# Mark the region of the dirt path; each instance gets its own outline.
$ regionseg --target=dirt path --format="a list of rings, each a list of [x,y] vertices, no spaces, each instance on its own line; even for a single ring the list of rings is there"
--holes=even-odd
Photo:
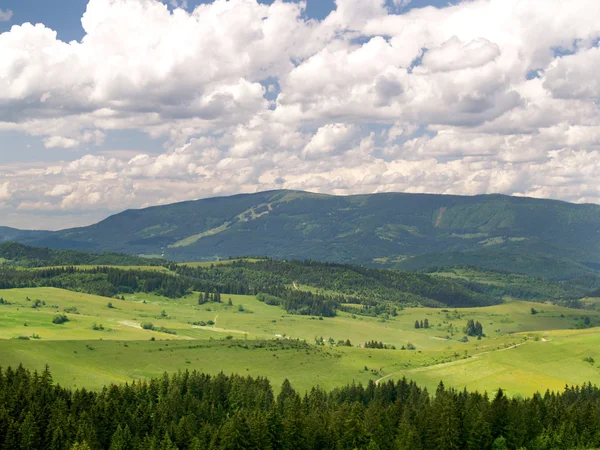
[[[247,332],[239,330],[234,330],[217,327],[216,326],[219,315],[217,314],[214,318],[213,320],[214,324],[213,326],[193,326],[193,328],[202,329],[204,330],[217,332],[224,333],[249,334]]]
[[[406,373],[421,371],[430,369],[431,368],[439,368],[448,366],[460,363],[466,361],[463,359],[456,360],[444,363],[430,365],[408,370],[402,370],[396,371],[382,377],[374,382],[378,386],[380,382],[388,378],[403,372]],[[483,352],[472,356],[469,360],[473,360],[487,354],[513,349],[525,344],[525,342],[521,342],[523,343],[516,344],[512,346],[500,349]]]
[[[121,325],[138,329],[142,329],[141,325],[137,323],[129,321],[119,321],[121,322],[117,322]]]

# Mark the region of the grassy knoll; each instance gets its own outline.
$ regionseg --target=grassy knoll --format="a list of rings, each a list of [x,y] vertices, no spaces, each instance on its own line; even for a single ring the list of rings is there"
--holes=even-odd
[[[110,382],[122,382],[183,369],[195,369],[210,373],[226,372],[268,376],[276,387],[287,377],[300,389],[308,389],[315,384],[330,388],[354,381],[361,382],[405,375],[433,387],[442,379],[449,386],[492,390],[501,386],[513,393],[529,394],[539,389],[562,388],[565,383],[600,382],[600,369],[582,359],[589,356],[600,361],[600,339],[593,328],[577,329],[600,325],[600,312],[576,310],[552,305],[516,301],[490,307],[458,309],[406,308],[388,320],[346,313],[330,318],[290,315],[280,308],[259,302],[254,296],[222,295],[223,303],[197,304],[198,293],[176,300],[149,294],[125,295],[125,301],[50,288],[0,290],[0,295],[8,304],[0,305],[0,359],[2,366],[23,364],[38,369],[49,363],[57,381],[64,385],[96,388]],[[471,319],[481,322],[487,337],[462,342],[464,325]],[[372,340],[396,346],[396,351],[359,348],[360,344]],[[66,314],[70,321],[59,325],[51,322],[57,313]],[[156,329],[167,330],[176,334],[141,329],[143,322],[151,322]],[[426,320],[432,325],[427,329],[415,329],[415,321]],[[353,347],[329,345],[329,337],[335,342],[350,340]],[[410,342],[416,350],[400,350]],[[313,345],[322,336],[326,345]],[[102,324],[103,330],[93,330],[94,325]],[[538,314],[530,313],[533,306]]]
[[[433,389],[442,379],[446,385],[473,390],[488,390],[501,387],[511,394],[521,394],[526,395],[537,391],[560,390],[567,384],[574,385],[587,382],[598,383],[600,379],[600,330],[596,329],[573,331],[555,331],[542,333],[539,340],[529,339],[517,347],[497,350],[450,363],[407,370],[403,375]]]

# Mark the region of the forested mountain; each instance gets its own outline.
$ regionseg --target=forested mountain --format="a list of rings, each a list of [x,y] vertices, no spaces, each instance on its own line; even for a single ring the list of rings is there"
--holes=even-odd
[[[160,255],[173,260],[205,260],[245,255],[264,255],[281,259],[309,259],[415,269],[439,265],[473,264],[496,270],[509,270],[560,279],[595,273],[600,266],[600,206],[572,204],[558,201],[496,195],[464,196],[389,193],[348,196],[321,195],[295,191],[270,191],[261,193],[208,199],[122,212],[92,226],[55,232],[20,232],[0,228],[0,238],[56,248],[78,249],[96,252],[106,251],[148,255]]]

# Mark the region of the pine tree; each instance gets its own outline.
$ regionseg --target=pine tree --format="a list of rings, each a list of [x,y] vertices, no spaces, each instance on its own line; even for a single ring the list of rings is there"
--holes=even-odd
[[[416,329],[420,329],[420,324],[418,320],[416,320],[415,323],[415,327]]]
[[[424,321],[424,328],[428,329],[429,327],[429,322],[427,318]]]
[[[41,440],[39,428],[33,414],[30,410],[26,415],[21,425],[19,430],[21,445],[21,449],[26,450],[36,450],[39,448]]]
[[[133,450],[131,445],[132,441],[132,436],[129,428],[127,423],[123,429],[119,423],[116,431],[113,435],[111,440],[111,444],[109,450]]]
[[[170,437],[168,432],[166,432],[164,437],[160,444],[159,450],[179,450],[177,446],[173,443]]]
[[[355,402],[351,408],[348,417],[345,421],[344,426],[344,433],[342,439],[343,446],[350,449],[361,448],[368,442],[366,434],[366,430],[363,421],[363,416],[364,412],[361,403]]]
[[[90,446],[85,441],[81,443],[79,443],[77,442],[71,446],[70,450],[91,450]]]
[[[239,411],[226,422],[221,431],[221,448],[225,450],[244,450],[250,447],[250,431],[246,422]]]

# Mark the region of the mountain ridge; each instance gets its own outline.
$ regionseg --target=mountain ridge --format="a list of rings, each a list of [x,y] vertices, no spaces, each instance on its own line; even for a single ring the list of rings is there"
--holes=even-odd
[[[502,261],[507,254],[522,255],[540,260],[550,258],[564,262],[566,277],[597,273],[595,268],[600,262],[600,205],[575,204],[562,201],[491,194],[464,196],[436,194],[386,193],[340,196],[292,190],[273,190],[250,194],[238,194],[123,211],[93,225],[51,232],[17,230],[0,228],[0,241],[11,239],[25,244],[97,252],[120,252],[149,256],[162,256],[175,260],[208,260],[236,256],[261,255],[284,259],[310,259],[390,267],[411,268],[407,261],[429,255],[432,261],[415,265],[422,269],[435,263],[435,255],[464,255],[451,258],[452,264],[473,263],[473,251],[483,266],[501,270],[509,269],[514,262]],[[552,269],[552,278],[560,277],[561,263]],[[531,274],[543,275],[543,268]]]

